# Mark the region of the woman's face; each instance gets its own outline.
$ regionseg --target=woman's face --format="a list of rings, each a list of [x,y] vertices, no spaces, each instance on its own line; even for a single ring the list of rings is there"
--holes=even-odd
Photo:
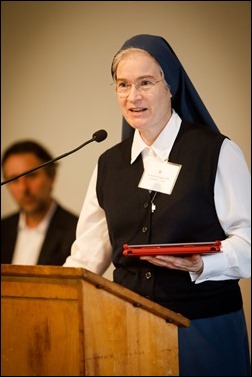
[[[167,123],[171,116],[171,94],[162,77],[159,66],[154,59],[146,53],[137,51],[139,52],[132,52],[123,57],[119,62],[116,73],[116,84],[118,101],[123,115],[126,120],[133,128],[137,129],[142,133],[159,134]],[[120,93],[120,88],[123,88],[123,93]],[[128,89],[124,92],[126,86]]]

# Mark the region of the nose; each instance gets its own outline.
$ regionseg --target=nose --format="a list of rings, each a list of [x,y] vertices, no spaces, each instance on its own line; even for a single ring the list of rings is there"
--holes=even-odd
[[[29,185],[29,181],[26,176],[22,177],[21,177],[17,179],[17,184],[20,190],[26,191],[27,190]]]
[[[129,89],[128,98],[133,98],[137,97],[142,96],[142,95],[138,87],[134,84],[133,83]]]

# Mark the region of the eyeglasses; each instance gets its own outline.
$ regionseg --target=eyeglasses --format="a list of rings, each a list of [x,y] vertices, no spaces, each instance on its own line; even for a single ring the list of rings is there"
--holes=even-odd
[[[151,78],[143,78],[139,79],[134,83],[122,80],[118,80],[112,84],[115,84],[117,94],[121,97],[127,97],[132,87],[132,85],[134,85],[137,91],[142,94],[149,91],[157,85],[155,84],[157,84],[163,80],[163,78],[157,81],[155,79]]]

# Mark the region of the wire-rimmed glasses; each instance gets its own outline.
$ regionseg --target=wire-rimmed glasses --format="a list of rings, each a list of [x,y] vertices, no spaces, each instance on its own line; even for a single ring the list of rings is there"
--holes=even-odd
[[[116,80],[112,85],[114,84],[116,89],[116,93],[117,93],[119,97],[127,97],[132,87],[132,85],[134,85],[136,90],[141,94],[149,91],[157,85],[155,84],[157,84],[163,80],[163,77],[159,80],[155,80],[154,78],[150,77],[144,77],[139,79],[134,83],[132,83],[126,80]]]

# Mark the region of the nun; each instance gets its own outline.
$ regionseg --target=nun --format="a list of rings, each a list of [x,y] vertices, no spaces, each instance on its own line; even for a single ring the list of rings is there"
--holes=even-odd
[[[104,152],[99,158],[91,178],[78,222],[76,239],[72,246],[71,253],[63,265],[67,267],[83,267],[98,274],[103,274],[112,261],[114,267],[113,281],[145,297],[190,319],[190,327],[178,327],[179,355],[179,376],[250,376],[250,364],[248,339],[239,280],[251,276],[250,221],[250,174],[241,149],[231,140],[220,132],[172,48],[162,36],[142,34],[128,39],[112,59],[111,72],[118,103],[122,114],[122,140]],[[176,255],[163,255],[132,257],[123,255],[123,244],[146,245],[157,244],[214,242],[221,241],[220,251],[212,254],[194,253],[186,256]]]

